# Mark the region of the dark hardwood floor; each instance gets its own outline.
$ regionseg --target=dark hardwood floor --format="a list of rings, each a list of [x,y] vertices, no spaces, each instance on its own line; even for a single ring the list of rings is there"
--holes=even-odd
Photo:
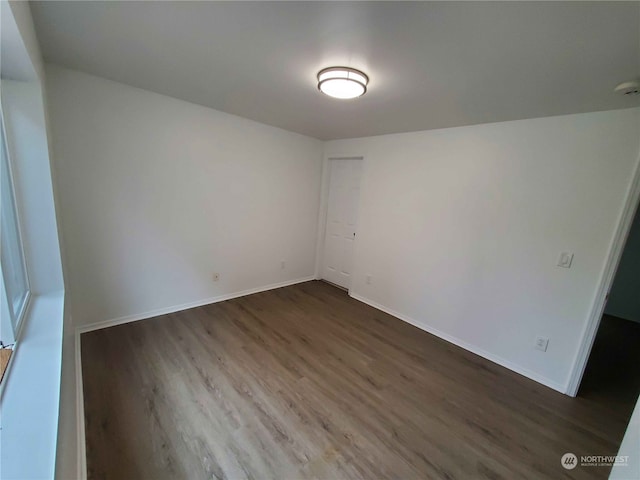
[[[81,335],[88,473],[90,479],[208,479],[212,478],[295,479],[301,478],[430,479],[512,479],[607,478],[608,467],[580,467],[566,471],[559,462],[562,454],[616,454],[634,402],[610,402],[601,394],[572,399],[441,340],[395,318],[350,298],[345,292],[321,282],[310,282]]]

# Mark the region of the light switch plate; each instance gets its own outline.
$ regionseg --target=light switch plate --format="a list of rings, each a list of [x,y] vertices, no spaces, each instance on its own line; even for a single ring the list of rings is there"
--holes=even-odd
[[[558,261],[557,266],[564,268],[570,268],[573,260],[574,254],[570,252],[561,252]]]
[[[535,340],[534,347],[534,348],[544,352],[546,352],[548,347],[549,339],[545,337],[539,336],[537,336]]]

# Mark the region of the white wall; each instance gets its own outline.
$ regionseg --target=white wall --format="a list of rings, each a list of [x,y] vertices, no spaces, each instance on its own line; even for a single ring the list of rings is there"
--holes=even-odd
[[[161,95],[54,66],[46,67],[57,186],[60,198],[72,316],[77,326],[144,314],[247,290],[313,276],[322,156],[322,142]],[[213,272],[220,272],[220,281],[213,282]]]
[[[621,259],[616,273],[607,304],[605,309],[605,313],[624,319],[640,322],[640,209],[638,209],[627,239]]]
[[[65,277],[68,286],[66,322],[73,325],[65,329],[61,402],[56,477],[79,478],[82,468],[82,450],[76,441],[78,407],[76,403],[75,328],[120,318],[134,318],[251,289],[313,276],[322,153],[322,142],[153,93],[54,66],[46,66],[47,93],[53,150],[55,189],[59,206]],[[219,282],[211,281],[214,270],[222,275]]]
[[[568,377],[576,355],[638,157],[639,149],[640,108],[527,120],[448,129],[326,142],[325,155],[365,155],[352,291],[352,295],[384,309],[460,345],[559,390],[566,391]],[[555,266],[561,251],[576,253],[571,270]],[[551,338],[546,354],[533,348],[535,335]],[[365,284],[365,275],[373,275],[372,285]]]

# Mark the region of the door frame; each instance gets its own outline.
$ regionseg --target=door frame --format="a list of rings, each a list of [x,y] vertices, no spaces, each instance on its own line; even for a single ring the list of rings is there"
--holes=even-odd
[[[323,158],[322,169],[322,177],[318,221],[317,231],[316,250],[315,275],[316,280],[322,280],[322,270],[324,258],[326,227],[326,223],[328,211],[328,200],[330,187],[331,169],[331,160],[361,160],[362,164],[360,192],[360,197],[358,200],[358,213],[360,213],[360,209],[363,181],[365,177],[365,170],[366,164],[364,155],[350,154],[325,154]],[[354,242],[354,257],[357,250],[359,235],[356,235]],[[349,295],[351,291],[351,284],[348,289]]]
[[[573,397],[577,395],[606,304],[607,297],[611,289],[631,227],[636,211],[640,212],[639,206],[640,198],[640,151],[632,177],[632,181],[626,193],[624,207],[617,221],[616,229],[609,248],[603,272],[599,280],[595,297],[592,303],[587,323],[582,333],[579,347],[574,359],[567,383],[567,389],[566,394]]]

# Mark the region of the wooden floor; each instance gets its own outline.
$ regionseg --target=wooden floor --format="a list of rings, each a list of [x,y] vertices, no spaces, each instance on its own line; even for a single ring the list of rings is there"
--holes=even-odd
[[[4,377],[4,374],[8,366],[12,353],[12,349],[8,348],[0,348],[0,383]]]
[[[348,297],[345,292],[321,282],[310,282],[81,335],[88,470],[90,479],[207,479],[211,478],[296,479],[300,478],[431,479],[511,479],[608,478],[608,467],[578,467],[572,471],[562,469],[559,458],[567,451],[580,455],[616,454],[633,405],[611,404],[599,396],[572,399],[496,365]]]

